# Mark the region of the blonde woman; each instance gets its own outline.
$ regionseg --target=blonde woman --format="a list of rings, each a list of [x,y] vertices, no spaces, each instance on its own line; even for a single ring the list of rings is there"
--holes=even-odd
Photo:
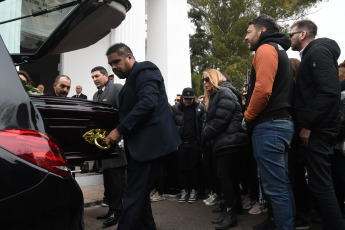
[[[240,103],[237,97],[233,92],[237,92],[230,82],[226,79],[222,73],[214,69],[209,69],[204,72],[202,78],[207,111],[206,116],[206,122],[202,136],[204,142],[212,145],[212,153],[217,165],[217,177],[221,185],[221,190],[224,196],[225,204],[225,212],[219,217],[211,222],[218,225],[214,229],[228,229],[237,225],[236,206],[236,187],[238,183],[237,176],[238,171],[237,168],[240,162],[239,158],[242,147],[248,143],[247,134],[241,129],[241,123],[243,116]]]

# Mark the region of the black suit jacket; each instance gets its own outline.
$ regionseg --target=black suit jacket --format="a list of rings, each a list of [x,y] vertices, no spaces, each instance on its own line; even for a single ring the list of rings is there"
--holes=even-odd
[[[120,122],[117,127],[118,132],[124,135],[125,144],[132,158],[137,161],[148,161],[163,156],[176,150],[181,143],[181,141],[172,117],[169,107],[163,77],[157,66],[150,62],[135,63],[119,95],[120,105],[119,112]]]
[[[87,96],[86,95],[81,93],[79,97],[76,96],[78,95],[73,95],[72,98],[78,98],[83,99],[87,99]]]

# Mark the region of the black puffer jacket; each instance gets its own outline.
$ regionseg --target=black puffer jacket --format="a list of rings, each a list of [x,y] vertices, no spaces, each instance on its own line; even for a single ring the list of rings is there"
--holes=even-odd
[[[340,125],[340,116],[339,112],[340,102],[340,86],[339,82],[337,60],[340,54],[340,48],[336,42],[327,38],[320,38],[309,43],[304,50],[296,80],[296,87],[293,107],[298,134],[301,128],[306,128],[319,135],[329,140],[334,141],[339,131]]]
[[[227,148],[234,148],[239,147],[248,143],[248,138],[246,134],[241,127],[241,123],[243,118],[243,115],[241,111],[241,107],[236,96],[232,91],[233,86],[230,82],[226,82],[221,85],[219,89],[211,94],[209,107],[206,116],[206,122],[202,136],[203,140],[205,143],[213,141],[213,151],[216,155],[219,150]]]
[[[201,103],[196,103],[194,102],[191,106],[195,107],[196,115],[196,134],[197,140],[200,144],[201,142],[201,135],[206,118],[206,110],[205,106]],[[178,130],[179,135],[181,136],[182,134],[184,122],[184,115],[183,110],[185,106],[184,106],[182,102],[179,102],[181,103],[172,106],[171,108],[173,119]]]

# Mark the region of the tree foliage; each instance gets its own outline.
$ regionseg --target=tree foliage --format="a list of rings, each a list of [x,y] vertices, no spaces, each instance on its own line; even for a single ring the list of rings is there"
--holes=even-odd
[[[241,92],[247,79],[253,56],[252,52],[248,50],[247,44],[244,40],[247,28],[247,24],[250,19],[262,14],[266,14],[272,16],[278,23],[281,27],[281,31],[287,33],[288,29],[287,22],[297,20],[305,16],[309,9],[323,0],[187,0],[191,7],[188,15],[195,27],[195,33],[190,36],[190,46],[192,79],[192,86],[197,95],[203,94],[203,87],[201,83],[202,72],[209,68],[215,68],[228,74],[231,78],[235,87]]]

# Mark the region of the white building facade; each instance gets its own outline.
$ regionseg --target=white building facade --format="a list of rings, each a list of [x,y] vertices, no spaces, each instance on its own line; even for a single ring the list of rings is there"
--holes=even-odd
[[[84,94],[91,100],[96,88],[91,78],[91,69],[96,66],[102,66],[106,68],[109,74],[113,73],[107,62],[106,51],[111,45],[120,42],[127,44],[132,50],[135,57],[138,62],[145,61],[150,61],[156,64],[161,71],[164,78],[167,93],[169,102],[173,104],[175,96],[182,93],[183,88],[187,87],[191,87],[191,74],[189,44],[189,29],[190,25],[187,14],[187,0],[131,0],[132,9],[127,13],[126,18],[119,27],[112,31],[104,38],[92,46],[79,50],[62,54],[61,56],[59,70],[60,74],[68,75],[72,80],[71,90],[68,96],[74,95],[76,85],[82,85]],[[124,84],[124,80],[115,78],[115,82]]]

